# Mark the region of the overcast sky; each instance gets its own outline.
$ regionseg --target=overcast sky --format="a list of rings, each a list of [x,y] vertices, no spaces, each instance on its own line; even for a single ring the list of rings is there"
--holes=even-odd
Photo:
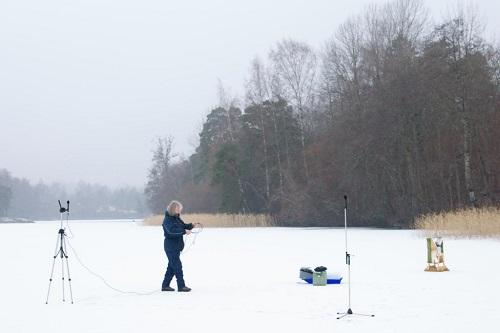
[[[214,1],[118,0],[45,1],[1,0],[0,5],[0,168],[7,168],[15,177],[23,177],[33,181],[76,183],[81,180],[113,186],[131,185],[140,186],[144,185],[155,139],[161,136],[172,135],[175,141],[175,151],[186,156],[191,153],[204,117],[217,100],[217,78],[235,94],[241,94],[251,59],[256,55],[265,57],[275,42],[288,37],[307,42],[318,50],[346,18],[361,11],[368,3],[385,1],[361,0],[311,0],[307,1],[281,0]],[[500,1],[496,0],[475,1],[488,24],[488,36],[500,32]],[[426,1],[434,18],[439,18],[454,1]]]

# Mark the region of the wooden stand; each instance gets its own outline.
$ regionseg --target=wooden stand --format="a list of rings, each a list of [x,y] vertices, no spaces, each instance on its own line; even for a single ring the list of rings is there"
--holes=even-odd
[[[431,272],[442,272],[449,271],[444,262],[444,252],[443,241],[441,237],[433,238],[427,238],[427,267],[424,271]]]

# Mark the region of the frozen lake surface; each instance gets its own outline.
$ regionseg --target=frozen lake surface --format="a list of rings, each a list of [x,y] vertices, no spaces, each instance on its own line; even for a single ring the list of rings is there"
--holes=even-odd
[[[300,267],[325,265],[330,272],[339,272],[346,277],[343,229],[301,229],[283,228],[205,229],[191,246],[192,235],[187,238],[187,250],[182,257],[187,285],[193,289],[192,293],[157,292],[147,296],[120,293],[109,288],[100,280],[86,271],[68,246],[74,303],[62,303],[60,262],[57,258],[49,305],[45,304],[51,266],[59,225],[58,221],[30,224],[0,224],[0,332],[149,332],[310,332],[315,330],[325,332],[496,332],[500,321],[500,240],[461,240],[445,239],[446,264],[452,271],[445,273],[428,273],[423,271],[426,266],[426,244],[424,238],[414,231],[353,229],[349,231],[349,245],[352,256],[352,307],[355,312],[374,313],[374,318],[352,317],[336,321],[336,313],[347,310],[347,284],[316,287],[301,283],[298,277]],[[148,227],[133,223],[95,222],[72,222],[69,241],[81,260],[92,270],[104,277],[108,283],[119,289],[141,292],[159,290],[166,266],[161,227]]]

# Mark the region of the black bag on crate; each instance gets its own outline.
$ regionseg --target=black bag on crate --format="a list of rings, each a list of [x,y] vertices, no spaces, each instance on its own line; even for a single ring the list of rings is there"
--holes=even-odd
[[[304,267],[300,268],[300,279],[304,280],[308,279],[312,279],[313,274],[313,270],[311,268],[307,267]]]

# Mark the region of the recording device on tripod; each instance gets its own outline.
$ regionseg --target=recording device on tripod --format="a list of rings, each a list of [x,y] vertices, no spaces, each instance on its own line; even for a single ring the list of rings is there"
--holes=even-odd
[[[59,212],[62,214],[66,212],[68,215],[70,210],[69,208],[70,202],[68,199],[67,203],[67,207],[62,207],[61,202],[62,201],[58,200],[59,206],[60,207]],[[61,219],[62,221],[62,218]]]
[[[46,301],[47,305],[50,293],[56,259],[59,256],[61,259],[62,288],[62,299],[65,303],[65,269],[67,273],[71,302],[73,305],[73,299],[68,257],[67,253],[66,242],[66,238],[65,230],[63,227],[63,218],[66,213],[66,220],[68,223],[70,211],[70,203],[69,199],[66,203],[66,207],[62,207],[60,200],[58,200],[59,205],[60,221],[60,228],[58,234],[56,245],[55,253],[53,257],[53,260]]]

